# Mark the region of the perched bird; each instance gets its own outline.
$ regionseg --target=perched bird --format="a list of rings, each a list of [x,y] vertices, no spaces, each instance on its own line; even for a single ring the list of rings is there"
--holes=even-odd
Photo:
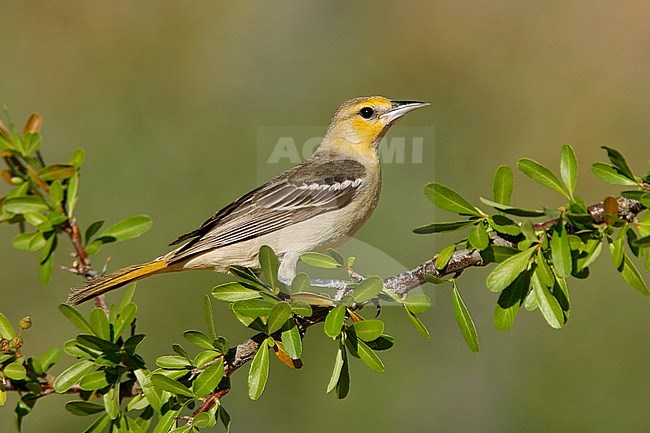
[[[389,127],[404,114],[429,104],[412,101],[393,101],[380,96],[355,98],[343,103],[335,113],[320,145],[310,158],[239,198],[219,211],[195,230],[180,237],[170,245],[186,242],[178,248],[150,262],[127,267],[98,278],[72,291],[67,303],[75,305],[129,283],[155,274],[200,269],[210,269],[226,273],[233,264],[259,269],[258,253],[261,246],[267,245],[273,248],[280,260],[279,280],[290,283],[296,273],[297,262],[301,254],[313,250],[320,250],[341,245],[363,225],[376,207],[381,187],[381,169],[379,157],[379,143]]]

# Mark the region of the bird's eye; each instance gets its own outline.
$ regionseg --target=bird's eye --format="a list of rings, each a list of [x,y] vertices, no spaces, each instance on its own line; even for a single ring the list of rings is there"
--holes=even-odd
[[[365,119],[369,119],[373,116],[374,112],[374,110],[370,107],[363,107],[359,112],[360,116],[364,118]]]

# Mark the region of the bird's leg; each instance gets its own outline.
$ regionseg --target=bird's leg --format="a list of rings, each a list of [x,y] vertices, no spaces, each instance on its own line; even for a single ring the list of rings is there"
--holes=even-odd
[[[310,284],[312,287],[323,288],[336,289],[337,291],[334,299],[339,300],[350,291],[351,285],[354,282],[340,279],[310,279]],[[290,286],[294,278],[282,275],[278,275],[278,280],[283,284]]]
[[[325,288],[336,289],[340,290],[345,289],[353,282],[340,279],[310,279],[310,285],[313,287]],[[290,286],[293,280],[293,277],[289,277],[285,275],[279,275],[278,280],[283,284]]]

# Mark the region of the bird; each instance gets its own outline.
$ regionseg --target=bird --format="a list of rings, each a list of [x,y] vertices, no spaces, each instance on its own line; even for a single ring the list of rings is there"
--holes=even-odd
[[[343,103],[335,113],[319,146],[309,158],[235,200],[217,212],[196,229],[179,237],[169,245],[180,245],[176,249],[151,261],[126,267],[97,278],[71,291],[67,303],[75,305],[151,275],[189,270],[208,269],[226,273],[231,266],[237,265],[259,270],[258,254],[261,247],[266,244],[274,250],[280,262],[277,279],[288,284],[295,277],[298,260],[302,254],[311,251],[322,251],[342,245],[368,220],[377,205],[381,188],[380,142],[391,125],[405,114],[430,104],[417,101],[393,100],[380,96],[353,98]]]

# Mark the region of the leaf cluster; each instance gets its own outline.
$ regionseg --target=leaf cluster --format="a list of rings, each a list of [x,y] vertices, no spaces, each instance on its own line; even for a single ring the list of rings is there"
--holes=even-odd
[[[586,279],[592,266],[606,245],[611,253],[613,264],[625,281],[644,295],[648,295],[647,286],[632,257],[640,258],[646,270],[650,268],[650,212],[644,211],[635,219],[629,220],[618,214],[619,204],[614,197],[606,197],[602,205],[604,218],[587,207],[583,198],[575,193],[578,175],[578,162],[571,146],[566,145],[562,147],[559,177],[548,168],[532,159],[525,158],[518,160],[517,169],[539,184],[562,195],[567,201],[555,208],[526,209],[510,205],[513,188],[513,173],[509,166],[498,166],[494,176],[492,199],[481,198],[481,202],[492,210],[486,211],[472,204],[457,192],[439,183],[427,184],[425,194],[437,207],[465,218],[448,222],[437,222],[415,229],[416,233],[438,233],[470,228],[466,238],[442,250],[435,261],[436,270],[443,276],[454,253],[459,247],[479,251],[484,262],[497,264],[485,281],[489,289],[500,294],[495,308],[494,321],[496,328],[503,331],[510,329],[521,305],[530,311],[539,310],[548,324],[554,328],[561,328],[568,321],[570,297],[567,282],[568,277]],[[643,177],[635,176],[623,156],[614,149],[606,148],[610,164],[594,163],[591,170],[603,180],[612,184],[633,186],[637,189],[621,191],[621,196],[636,200],[644,207],[650,206],[650,173]],[[456,315],[463,334],[471,348],[475,337],[471,327],[462,324],[470,322],[469,314],[458,300],[455,279],[452,279]],[[551,221],[535,225],[532,218],[545,217]],[[436,283],[445,282],[432,274],[428,280]]]
[[[348,354],[360,359],[373,370],[382,372],[385,367],[375,352],[393,347],[393,338],[383,333],[384,323],[376,319],[365,320],[358,312],[366,303],[377,299],[383,290],[383,280],[375,275],[356,282],[351,279],[342,296],[338,297],[326,292],[317,292],[313,290],[309,276],[303,273],[297,274],[289,286],[278,281],[279,262],[273,250],[265,245],[258,251],[261,271],[259,276],[247,268],[234,266],[229,270],[239,280],[215,287],[211,294],[218,300],[228,302],[230,310],[241,323],[265,336],[251,364],[248,379],[248,389],[251,400],[259,398],[264,389],[269,373],[269,350],[273,350],[278,359],[290,368],[301,368],[302,340],[306,328],[305,324],[323,321],[325,334],[340,342],[334,371],[327,389],[328,393],[336,388],[338,398],[345,398],[349,389]],[[337,251],[329,250],[327,254],[312,252],[302,255],[301,260],[308,265],[324,269],[346,268],[351,276],[357,276],[352,267],[355,258],[344,258]]]
[[[77,148],[68,162],[47,165],[40,153],[42,142],[40,131],[43,121],[40,114],[34,112],[27,120],[21,134],[11,124],[9,129],[0,122],[0,152],[5,168],[0,169],[0,176],[12,189],[0,199],[0,223],[13,224],[18,225],[19,233],[14,238],[12,243],[15,249],[39,252],[39,272],[40,280],[44,285],[50,281],[59,234],[65,232],[75,237],[76,223],[74,214],[78,199],[80,172],[84,159],[84,149]],[[98,221],[88,226],[83,239],[78,235],[79,248],[85,248],[85,254],[91,255],[97,253],[103,244],[135,238],[147,231],[152,225],[150,217],[143,215],[128,218],[115,224],[98,234],[104,222]]]

